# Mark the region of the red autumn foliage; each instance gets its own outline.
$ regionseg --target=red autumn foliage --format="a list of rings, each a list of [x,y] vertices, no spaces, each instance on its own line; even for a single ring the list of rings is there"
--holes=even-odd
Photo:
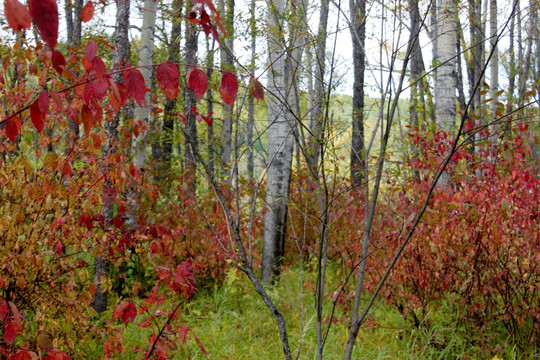
[[[14,31],[19,31],[29,29],[31,26],[31,18],[26,6],[25,6],[17,0],[4,0],[4,10],[8,24]]]
[[[142,74],[139,70],[134,68],[131,68],[123,72],[123,76],[124,84],[130,97],[132,97],[136,101],[139,106],[143,106],[145,102],[145,96],[147,91],[145,82]]]
[[[206,73],[199,68],[195,66],[190,68],[186,75],[186,84],[190,90],[192,90],[198,100],[201,100],[207,90],[208,86],[208,79]]]
[[[156,70],[156,77],[159,87],[164,91],[166,96],[171,100],[177,97],[179,92],[179,73],[178,66],[171,62],[166,62],[159,65]]]
[[[83,7],[80,14],[80,18],[82,22],[87,22],[91,20],[94,14],[94,5],[92,1],[88,1]]]
[[[220,81],[219,88],[219,92],[223,101],[227,104],[232,108],[238,92],[238,79],[233,73],[229,72],[224,72]]]
[[[248,88],[250,93],[255,99],[260,100],[264,100],[264,89],[262,85],[258,80],[257,78],[251,77],[249,83]]]
[[[56,48],[58,38],[59,18],[58,8],[55,0],[29,0],[28,5],[33,22],[39,31],[42,38],[51,48]]]
[[[66,62],[65,58],[61,52],[53,49],[52,54],[52,63],[55,70],[61,75],[63,72],[66,66]]]

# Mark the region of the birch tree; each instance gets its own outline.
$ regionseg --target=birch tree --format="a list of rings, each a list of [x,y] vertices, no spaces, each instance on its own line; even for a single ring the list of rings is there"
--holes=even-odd
[[[147,88],[151,88],[152,68],[154,52],[154,39],[156,16],[157,3],[153,0],[144,0],[143,19],[141,34],[141,39],[139,53],[138,65],[143,76]],[[144,130],[139,133],[139,136],[133,135],[132,140],[133,164],[140,169],[144,167],[146,159],[146,139],[147,131]],[[146,92],[145,99],[146,105],[135,107],[134,116],[134,126],[144,126],[148,127],[150,111],[148,106],[151,102],[150,97],[150,92]]]
[[[436,61],[438,65],[435,83],[435,111],[437,124],[439,128],[450,132],[455,123],[456,111],[456,43],[457,39],[456,34],[456,4],[454,0],[441,0],[438,5],[437,14],[437,30],[438,38],[436,46]]]
[[[268,62],[269,66],[267,87],[268,119],[268,158],[266,204],[266,212],[264,224],[264,236],[262,260],[261,277],[264,282],[270,282],[272,272],[275,268],[275,260],[282,250],[282,245],[285,239],[286,220],[294,139],[294,125],[290,121],[289,110],[286,105],[288,77],[286,73],[285,58],[286,52],[283,46],[285,43],[284,34],[283,15],[285,11],[285,0],[279,0],[271,1],[267,0],[268,48]]]

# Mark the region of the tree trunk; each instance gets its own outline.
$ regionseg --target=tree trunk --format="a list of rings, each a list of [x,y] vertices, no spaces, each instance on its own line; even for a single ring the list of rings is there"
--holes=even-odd
[[[74,4],[73,25],[73,31],[72,46],[76,46],[80,45],[82,36],[82,22],[80,17],[83,6],[83,0],[74,0]]]
[[[208,169],[210,173],[213,177],[215,175],[216,153],[215,144],[215,140],[214,127],[210,126],[207,130],[208,163]],[[214,63],[214,53],[215,40],[211,40],[212,44],[211,50],[208,42],[210,41],[207,37],[207,70],[206,72],[208,80],[212,78]],[[213,113],[213,103],[214,101],[212,87],[209,87],[206,92],[207,112],[209,113]],[[209,189],[211,189],[211,184],[209,184]]]
[[[328,104],[326,104],[325,87],[325,80],[326,47],[329,7],[329,0],[321,0],[321,7],[318,33],[316,41],[315,86],[313,109],[313,116],[310,122],[311,139],[308,143],[307,158],[307,163],[315,174],[317,174],[318,163],[323,142],[324,130],[324,119],[325,109]]]
[[[472,94],[471,113],[476,113],[476,115],[480,116],[481,108],[481,88],[483,84],[482,77],[482,72],[485,64],[484,49],[484,45],[485,37],[482,28],[482,0],[474,0],[469,2],[469,16],[471,24],[470,26],[471,50],[468,67],[469,69],[469,75],[470,93]]]
[[[293,137],[295,124],[290,123],[289,110],[286,105],[287,101],[287,92],[288,76],[285,65],[285,54],[283,32],[283,26],[282,21],[285,9],[285,1],[281,0],[267,1],[268,7],[267,23],[269,31],[268,38],[268,53],[270,68],[268,75],[267,93],[268,113],[268,166],[267,177],[266,210],[264,229],[264,236],[261,277],[264,282],[268,283],[271,279],[272,272],[276,270],[276,253],[279,254],[286,235],[286,221],[293,149]]]
[[[411,99],[409,112],[410,118],[410,126],[413,131],[418,132],[420,128],[420,121],[423,123],[426,119],[425,87],[427,87],[427,82],[425,76],[425,68],[420,43],[417,39],[413,45],[412,49],[410,67],[410,80],[412,84],[411,89]],[[418,0],[409,0],[409,12],[411,20],[411,34],[420,34],[420,17],[418,5]],[[411,154],[414,161],[418,160],[419,149],[415,144],[411,144]],[[417,181],[420,177],[418,170],[415,169],[414,176]]]
[[[352,105],[353,109],[352,120],[352,135],[351,156],[350,168],[352,184],[355,186],[361,186],[365,177],[365,160],[364,129],[364,84],[365,62],[365,43],[366,31],[365,27],[366,21],[366,4],[365,0],[350,0],[351,18],[351,34],[353,46],[353,58],[354,76]]]
[[[153,0],[145,0],[143,14],[143,19],[139,52],[138,66],[144,78],[146,88],[151,89],[152,72],[152,68],[154,52],[154,38],[157,3]],[[132,146],[133,162],[134,166],[140,169],[144,168],[146,160],[146,140],[147,130],[141,131],[138,137],[133,134],[132,141]],[[150,92],[146,92],[145,99],[146,104],[136,107],[134,113],[134,126],[144,125],[148,127],[150,111],[149,106],[151,102],[151,97]]]
[[[220,47],[221,65],[222,70],[234,72],[234,23],[234,10],[235,4],[234,0],[219,0],[218,2],[221,14],[225,14],[224,25],[228,35],[224,42],[225,46]],[[223,102],[222,109],[224,115],[223,120],[223,128],[222,132],[223,136],[222,149],[222,177],[227,184],[231,185],[232,181],[231,170],[232,138],[232,108]]]
[[[248,112],[247,135],[246,144],[247,142],[247,175],[250,180],[254,178],[254,164],[253,139],[253,133],[255,121],[254,116],[254,97],[250,96],[248,100]],[[256,27],[256,5],[255,0],[251,0],[250,7],[251,14],[250,25],[251,49],[250,70],[252,73],[255,71],[256,49],[257,28]]]
[[[454,0],[442,0],[439,4],[437,16],[438,30],[438,38],[436,51],[438,64],[437,75],[435,83],[435,105],[436,119],[438,128],[450,132],[455,123],[456,111],[456,35],[455,14],[456,16],[456,4]]]
[[[498,99],[499,81],[498,70],[499,72],[498,62],[499,60],[497,39],[498,35],[498,28],[497,15],[498,9],[497,4],[497,0],[490,0],[490,35],[491,51],[492,53],[490,63],[490,95],[491,101],[490,105],[491,119],[496,119],[497,117]],[[498,126],[495,125],[491,127],[492,142],[496,145],[498,138]]]
[[[128,62],[130,57],[129,48],[130,44],[128,34],[130,24],[129,20],[130,6],[130,2],[118,2],[117,5],[115,35],[114,33],[116,53],[115,51],[113,62],[116,69],[123,62]],[[101,290],[102,277],[108,275],[110,263],[105,257],[99,256],[95,258],[95,269],[93,282],[96,287],[92,306],[99,315],[106,310],[107,306],[108,293]],[[118,128],[120,120],[120,115],[116,114],[111,121],[105,121],[105,128],[108,138],[103,150],[103,154],[110,157],[111,153],[115,151],[118,139]],[[110,226],[110,222],[113,216],[114,194],[111,181],[107,178],[104,184],[104,197],[102,213],[104,218],[106,227]],[[123,82],[121,72],[114,74],[113,80],[119,82]],[[104,165],[104,172],[113,171],[108,167],[111,165]],[[105,164],[108,160],[104,159]]]
[[[186,119],[186,136],[190,138],[185,144],[185,154],[186,152],[185,162],[186,180],[193,195],[195,194],[196,188],[196,160],[195,155],[191,148],[192,146],[197,148],[198,146],[196,123],[196,117],[191,109],[198,104],[194,93],[189,90],[185,90],[185,113],[187,114]],[[186,24],[186,45],[186,53],[185,57],[186,65],[186,73],[192,67],[197,65],[198,37],[198,30],[195,25],[188,21]],[[189,1],[186,7],[191,8],[193,1]]]
[[[437,16],[438,22],[438,38],[436,51],[438,67],[435,82],[435,102],[436,124],[438,129],[452,133],[455,124],[456,110],[456,87],[457,83],[456,60],[457,39],[456,32],[456,4],[455,0],[442,0],[439,4]],[[451,177],[450,173],[446,172],[440,178],[439,185],[443,188],[448,186]]]
[[[176,105],[178,101],[177,97],[171,100],[167,98],[165,102],[163,117],[163,132],[161,144],[157,146],[153,146],[153,158],[158,161],[157,178],[164,180],[170,171],[173,151],[173,140],[175,123],[177,119],[175,112]],[[172,23],[169,48],[168,60],[176,64],[180,61],[180,40],[182,29],[182,18],[177,16],[172,19]],[[173,13],[178,14],[182,13],[183,4],[183,0],[173,0],[172,7]]]

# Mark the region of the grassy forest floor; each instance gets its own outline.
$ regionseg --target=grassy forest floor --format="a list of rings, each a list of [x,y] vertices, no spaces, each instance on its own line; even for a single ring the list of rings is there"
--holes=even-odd
[[[179,344],[173,359],[259,359],[263,360],[284,359],[276,324],[266,307],[247,279],[235,270],[230,270],[222,286],[203,290],[190,302],[185,304],[181,316],[190,330],[185,344]],[[357,340],[353,359],[485,359],[494,360],[540,359],[540,351],[533,348],[521,350],[509,339],[496,332],[486,335],[499,344],[490,350],[480,346],[471,345],[478,334],[462,324],[457,323],[458,314],[448,301],[429,311],[418,328],[408,319],[404,319],[397,309],[389,304],[381,303],[361,331]],[[316,359],[316,323],[312,285],[315,280],[315,274],[301,271],[297,268],[289,268],[284,271],[281,281],[269,291],[287,321],[288,332],[295,359]],[[325,359],[342,359],[348,334],[348,311],[338,306],[325,346]],[[124,346],[131,349],[147,347],[149,332],[130,322],[126,328]],[[101,348],[86,348],[78,350],[86,359],[103,357]],[[119,359],[139,359],[142,353],[135,351],[126,351]],[[328,289],[336,289],[337,276],[330,276]],[[324,314],[330,314],[332,304],[328,295]],[[204,354],[195,340],[195,336],[209,353]]]

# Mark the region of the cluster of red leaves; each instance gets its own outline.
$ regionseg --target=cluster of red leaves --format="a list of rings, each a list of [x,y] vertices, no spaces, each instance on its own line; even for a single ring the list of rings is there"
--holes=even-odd
[[[540,182],[536,173],[537,165],[528,143],[529,131],[526,125],[518,125],[505,142],[503,148],[498,150],[488,141],[473,154],[461,150],[450,165],[453,189],[438,189],[431,200],[428,210],[388,281],[385,295],[406,315],[410,315],[418,325],[439,300],[449,300],[460,309],[460,321],[476,329],[486,329],[503,324],[509,335],[527,345],[538,341],[540,337],[540,267],[540,216],[537,200],[540,196]],[[370,271],[379,274],[368,281],[368,289],[372,290],[391,259],[400,241],[392,243],[392,239],[401,239],[411,226],[414,214],[418,211],[419,194],[426,194],[432,178],[426,177],[420,181],[411,179],[405,184],[394,183],[381,205],[375,228],[383,230],[374,234],[373,246],[378,249],[370,259]],[[433,173],[441,161],[435,144],[433,155],[425,153],[419,162],[413,163],[419,173]],[[479,330],[478,335],[488,344],[489,340]],[[426,138],[421,141],[428,145],[432,140]]]

